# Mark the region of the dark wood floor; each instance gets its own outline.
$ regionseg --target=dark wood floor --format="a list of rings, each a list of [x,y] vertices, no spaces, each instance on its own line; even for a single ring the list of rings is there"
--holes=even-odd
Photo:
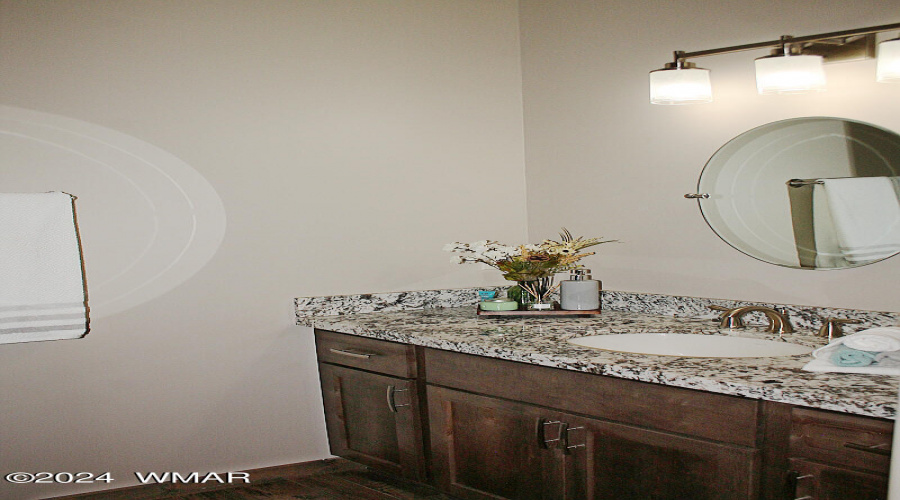
[[[331,459],[301,464],[249,471],[251,484],[221,485],[202,485],[162,484],[119,489],[105,492],[56,497],[56,500],[290,500],[296,499],[318,500],[453,500],[453,498],[439,493],[433,489],[380,474],[360,465],[341,459]]]

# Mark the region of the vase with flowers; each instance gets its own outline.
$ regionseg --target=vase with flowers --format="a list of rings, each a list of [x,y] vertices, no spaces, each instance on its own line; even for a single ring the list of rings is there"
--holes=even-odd
[[[444,250],[458,254],[451,259],[455,263],[483,263],[500,270],[506,280],[518,282],[508,292],[509,297],[518,301],[521,308],[539,310],[552,308],[551,294],[558,288],[559,284],[554,284],[554,274],[582,267],[578,261],[595,253],[581,251],[586,248],[604,243],[618,241],[599,238],[574,238],[567,229],[562,228],[559,241],[548,239],[539,244],[506,245],[496,241],[484,240],[468,243],[455,242],[445,245]]]

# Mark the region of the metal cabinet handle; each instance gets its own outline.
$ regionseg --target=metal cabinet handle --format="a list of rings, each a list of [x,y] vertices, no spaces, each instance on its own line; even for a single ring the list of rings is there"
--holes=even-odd
[[[542,449],[549,449],[550,443],[557,442],[561,442],[563,430],[568,425],[563,422],[554,420],[547,420],[543,418],[538,418],[537,422],[536,431],[538,446]],[[557,437],[554,439],[546,439],[546,425],[557,425]]]
[[[861,451],[875,454],[885,456],[891,456],[891,449],[883,449],[879,447],[884,446],[884,444],[872,445],[866,445],[848,442],[844,444],[844,448],[845,447]]]
[[[570,432],[578,430],[583,430],[586,428],[582,426],[574,427],[570,427],[566,426],[563,433],[563,439],[562,448],[564,452],[568,454],[573,449],[586,447],[586,442],[574,445],[570,444]]]
[[[377,355],[375,354],[352,350],[346,350],[333,348],[329,348],[330,352],[341,355],[355,358],[364,359],[368,359]]]
[[[408,392],[408,389],[397,389],[392,385],[388,385],[387,388],[387,395],[386,393],[388,407],[391,412],[396,413],[398,412],[397,408],[412,406],[409,404],[402,404],[398,405],[395,401],[395,392]]]
[[[794,500],[814,500],[813,496],[806,495],[801,497],[796,496],[799,485],[799,481],[805,479],[813,479],[815,476],[811,474],[800,475],[800,473],[796,471],[790,471],[787,479],[787,483],[790,493],[785,493],[785,498],[791,498]]]

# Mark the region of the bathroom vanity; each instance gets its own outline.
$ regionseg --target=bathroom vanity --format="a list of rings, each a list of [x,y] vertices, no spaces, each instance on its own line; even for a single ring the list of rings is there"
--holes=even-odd
[[[885,499],[897,385],[897,377],[811,373],[800,371],[808,356],[761,358],[686,358],[601,351],[572,345],[565,339],[587,335],[644,332],[719,333],[710,321],[611,311],[598,318],[512,319],[476,318],[472,307],[315,317],[316,341],[331,452],[413,480],[427,482],[456,497],[470,499],[790,499]]]

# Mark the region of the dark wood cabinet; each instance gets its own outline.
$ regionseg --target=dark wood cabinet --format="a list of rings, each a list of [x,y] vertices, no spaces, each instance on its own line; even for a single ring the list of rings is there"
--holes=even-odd
[[[711,442],[679,435],[594,419],[581,419],[565,416],[568,427],[562,447],[574,458],[573,467],[578,480],[574,481],[570,494],[565,498],[600,500],[677,500],[688,499],[747,500],[756,498],[759,467],[758,451],[750,448]]]
[[[791,413],[791,432],[790,436],[788,485],[786,498],[802,498],[806,500],[885,500],[887,496],[888,474],[891,450],[893,423],[884,420],[804,408],[794,408]]]
[[[411,479],[423,481],[426,477],[419,385],[414,377],[416,372],[415,356],[406,351],[411,346],[318,331],[316,337],[319,354],[319,368],[329,443],[332,453],[384,471]],[[361,368],[366,368],[390,373],[373,372]]]
[[[432,467],[437,485],[449,493],[466,499],[679,500],[727,500],[754,499],[758,496],[761,456],[756,447],[697,438],[646,427],[647,422],[680,429],[702,427],[705,433],[718,432],[702,424],[711,417],[698,412],[708,403],[705,394],[676,391],[667,398],[680,400],[676,410],[666,417],[667,410],[652,400],[647,412],[628,407],[628,397],[616,394],[617,388],[594,385],[598,377],[502,361],[427,350],[426,363],[435,369],[429,370],[428,403],[431,425]],[[732,402],[724,395],[720,405],[709,405],[709,413],[730,412],[745,419],[755,436],[755,402],[748,407],[725,409]],[[590,398],[618,405],[618,414],[630,423],[604,420]],[[519,386],[518,398],[530,401],[511,401],[505,388]],[[530,384],[532,376],[539,373],[546,381],[541,387]],[[730,436],[731,440],[747,441],[740,433]],[[557,387],[550,394],[539,391],[551,386]],[[459,386],[453,389],[436,384]]]
[[[467,499],[536,499],[657,500],[710,499],[732,500],[756,498],[755,478],[758,472],[758,451],[743,447],[712,442],[580,416],[532,405],[472,394],[440,387],[428,387],[435,478],[439,486],[450,494]]]
[[[452,495],[466,499],[486,499],[507,498],[520,500],[564,498],[566,470],[564,457],[558,446],[562,433],[560,413],[530,405],[477,395],[431,385],[428,389],[428,398],[431,438],[433,473],[439,487]]]
[[[832,466],[797,458],[790,459],[789,487],[785,498],[792,499],[819,500],[887,500],[888,477],[883,474],[865,472],[848,468]]]
[[[408,478],[429,483],[460,499],[565,500],[858,500],[885,499],[893,426],[891,421],[634,381],[316,330],[316,342],[331,453]]]

